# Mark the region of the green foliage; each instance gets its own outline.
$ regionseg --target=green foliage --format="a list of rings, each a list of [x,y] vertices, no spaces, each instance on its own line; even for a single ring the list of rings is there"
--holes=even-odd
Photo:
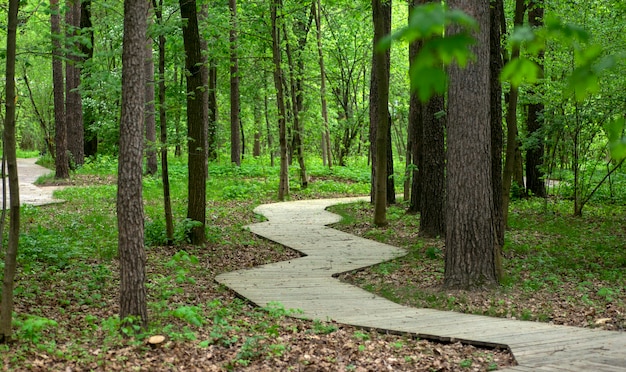
[[[605,129],[607,136],[609,140],[609,148],[612,158],[619,161],[626,158],[626,136],[624,136],[624,132],[626,128],[626,120],[624,117],[611,121],[605,125]]]
[[[197,327],[200,327],[204,325],[204,316],[200,307],[196,306],[180,306],[172,312],[172,315],[187,322],[188,323]]]
[[[14,324],[17,329],[17,338],[37,344],[44,337],[44,333],[48,332],[52,328],[58,327],[58,323],[54,320],[33,315],[27,315],[25,319],[15,318]]]
[[[430,3],[415,7],[411,14],[408,26],[402,28],[382,41],[379,47],[380,49],[389,48],[392,41],[399,40],[410,42],[421,40],[422,45],[410,68],[411,88],[418,93],[420,100],[427,101],[433,94],[444,94],[447,84],[447,75],[444,68],[455,62],[461,67],[465,67],[469,61],[475,58],[469,48],[475,41],[470,33],[479,27],[474,19],[459,10],[450,10],[445,6],[439,3]],[[462,30],[458,33],[444,36],[445,27],[456,24]]]

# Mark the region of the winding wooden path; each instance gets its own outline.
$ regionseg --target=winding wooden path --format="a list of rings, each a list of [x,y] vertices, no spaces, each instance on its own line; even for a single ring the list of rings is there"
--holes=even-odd
[[[256,208],[255,212],[265,216],[268,221],[248,226],[251,232],[304,253],[305,257],[219,275],[216,280],[257,305],[264,306],[271,302],[279,302],[287,308],[302,310],[301,318],[331,320],[344,324],[367,328],[414,334],[421,338],[445,341],[457,340],[476,345],[510,348],[519,365],[505,371],[626,371],[626,333],[552,325],[544,323],[521,321],[402,306],[335,279],[333,275],[386,261],[406,254],[402,249],[351,235],[325,226],[339,221],[340,217],[325,210],[330,205],[366,199],[360,198],[333,199],[297,201],[262,205]]]

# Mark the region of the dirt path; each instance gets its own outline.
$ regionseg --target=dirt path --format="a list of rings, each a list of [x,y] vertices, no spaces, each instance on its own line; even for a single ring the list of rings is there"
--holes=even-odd
[[[53,191],[63,188],[59,186],[49,186],[41,187],[34,185],[35,181],[40,177],[52,173],[51,170],[36,164],[37,158],[20,159],[17,159],[18,167],[18,175],[20,194],[20,201],[22,205],[28,204],[37,206],[63,202],[63,200],[53,198]],[[7,206],[9,197],[8,188],[8,178],[6,179],[7,193]],[[3,190],[4,185],[0,181],[0,196]]]

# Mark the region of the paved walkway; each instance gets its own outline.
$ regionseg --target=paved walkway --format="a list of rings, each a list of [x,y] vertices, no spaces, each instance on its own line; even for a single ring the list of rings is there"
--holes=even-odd
[[[354,236],[325,226],[339,221],[341,217],[324,210],[330,205],[366,199],[360,198],[310,200],[261,205],[254,211],[267,217],[268,221],[248,226],[251,232],[302,252],[305,257],[219,275],[216,280],[259,306],[264,306],[271,302],[279,302],[287,308],[300,309],[304,318],[330,320],[354,326],[414,334],[421,338],[445,341],[462,341],[476,345],[508,347],[513,353],[519,365],[506,371],[626,371],[626,333],[579,328],[513,320],[402,306],[335,279],[333,275],[389,260],[406,254],[402,249]]]
[[[40,177],[51,173],[51,170],[36,164],[37,158],[27,158],[29,159],[17,158],[18,168],[18,174],[20,197],[20,204],[37,205],[37,206],[63,202],[63,200],[53,198],[53,192],[62,187],[56,186],[51,186],[39,187],[34,185],[34,182]],[[9,203],[9,196],[8,175],[6,179],[7,195],[6,204],[8,209]],[[3,186],[0,179],[0,204]]]

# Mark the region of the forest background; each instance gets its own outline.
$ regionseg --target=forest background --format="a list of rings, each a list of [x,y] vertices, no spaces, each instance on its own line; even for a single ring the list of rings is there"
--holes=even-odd
[[[234,6],[232,2],[198,4],[200,39],[206,42],[207,90],[207,113],[212,130],[207,130],[210,182],[219,182],[220,174],[236,174],[243,182],[219,186],[223,199],[240,200],[260,193],[270,198],[277,188],[288,196],[338,194],[342,188],[349,194],[370,193],[371,106],[372,42],[371,4],[334,1],[319,3],[286,1],[276,13],[275,3],[240,2]],[[521,78],[511,78],[503,84],[503,126],[508,135],[505,156],[510,162],[511,193],[516,197],[547,196],[546,190],[532,189],[524,180],[530,170],[539,170],[537,178],[555,180],[557,198],[545,198],[539,209],[555,213],[571,202],[571,214],[580,215],[589,201],[623,207],[624,195],[621,146],[626,98],[623,91],[623,22],[619,21],[626,10],[623,4],[559,2],[543,3],[547,23],[558,18],[564,26],[560,35],[536,49],[524,29],[509,39],[526,41],[517,52],[531,62],[517,65]],[[16,90],[17,139],[20,149],[40,152],[49,165],[54,163],[56,129],[52,57],[55,50],[64,64],[69,158],[67,164],[74,177],[91,169],[116,168],[115,159],[119,152],[119,126],[122,103],[122,2],[82,2],[82,12],[70,18],[72,7],[61,4],[63,33],[51,32],[51,4],[29,0],[20,3]],[[157,150],[164,149],[156,138],[156,124],[166,123],[158,114],[164,108],[168,125],[159,133],[176,156],[187,152],[188,84],[185,67],[185,50],[179,4],[157,3],[148,28],[147,53],[157,63],[162,49],[164,66],[147,63],[148,81],[146,108],[145,173],[157,174]],[[417,163],[411,149],[409,55],[409,44],[393,43],[390,52],[389,97],[390,150],[395,163],[393,191],[402,191],[410,201],[412,175]],[[507,27],[503,35],[511,35],[514,23],[536,27],[535,18],[516,18],[516,12],[529,5],[521,1],[502,3]],[[161,237],[166,223],[155,214],[146,226],[146,238],[168,243],[174,236]],[[184,216],[184,206],[174,204],[179,243],[186,240],[184,231],[198,227]],[[275,184],[275,159],[282,155],[288,158],[290,182],[282,186]],[[393,3],[392,29],[403,27],[408,19],[407,3]],[[284,69],[284,112],[281,116],[274,73],[277,65]],[[600,297],[623,298],[623,292],[602,284],[595,291]],[[167,87],[162,101],[153,93],[161,82]],[[245,171],[266,179],[263,186],[245,176]],[[617,253],[615,270],[623,272],[623,253]],[[347,178],[357,186],[338,186],[333,181]],[[209,223],[202,231],[211,241],[214,228]],[[517,49],[506,42],[505,55],[513,56]],[[143,185],[161,182],[156,178],[146,178]],[[53,49],[54,41],[60,41],[60,49]],[[538,164],[534,153],[542,149]],[[623,234],[618,224],[614,235]],[[161,49],[160,38],[167,40]],[[287,143],[280,147],[281,136]],[[276,46],[280,51],[277,63]]]

